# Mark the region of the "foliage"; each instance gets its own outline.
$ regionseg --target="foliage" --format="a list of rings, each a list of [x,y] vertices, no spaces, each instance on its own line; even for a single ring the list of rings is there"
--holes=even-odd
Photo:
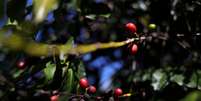
[[[50,100],[51,96],[58,96],[60,101],[73,100],[90,100],[111,101],[115,100],[136,101],[197,101],[201,100],[201,80],[200,43],[201,21],[200,16],[201,2],[198,0],[139,0],[63,0],[19,0],[0,0],[0,100],[5,101],[23,101],[34,100],[32,101]],[[92,95],[87,92],[88,88],[84,89],[79,86],[79,79],[85,77],[88,79],[89,84],[96,87],[97,92]],[[125,28],[128,23],[135,24],[137,28],[137,32],[129,31],[129,29]],[[121,88],[124,94],[117,96],[114,95],[114,88]],[[19,61],[24,62],[26,68],[20,69],[18,65]],[[134,54],[133,55],[132,45],[136,45]]]

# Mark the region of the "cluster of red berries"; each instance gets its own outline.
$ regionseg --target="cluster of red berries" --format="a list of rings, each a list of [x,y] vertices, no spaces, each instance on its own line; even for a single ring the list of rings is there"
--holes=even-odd
[[[79,84],[81,88],[86,89],[88,94],[92,94],[96,93],[96,87],[91,85],[89,85],[88,80],[86,78],[82,78],[79,80]],[[114,91],[114,96],[117,97],[121,96],[123,93],[123,92],[121,88],[116,88]],[[59,95],[57,94],[52,94],[54,95],[50,97],[50,100],[53,101],[58,101],[59,97]]]
[[[92,94],[96,93],[96,87],[92,85],[89,85],[88,80],[85,78],[81,78],[79,82],[80,87],[83,88],[87,90],[87,93]]]
[[[91,85],[89,86],[88,80],[85,78],[81,78],[79,81],[79,83],[80,87],[86,89],[87,91],[87,93],[92,94],[96,93],[96,87]],[[50,97],[50,100],[53,101],[58,101],[59,97],[58,95],[54,95]]]
[[[96,92],[96,87],[94,86],[89,86],[88,81],[86,78],[81,78],[79,82],[80,87],[86,89],[87,89],[87,93],[88,93],[92,94]],[[116,88],[114,91],[114,95],[117,97],[122,95],[123,93],[122,89],[120,88]]]
[[[132,33],[136,34],[137,28],[135,24],[130,22],[131,23],[127,23],[125,26],[128,31]],[[138,46],[135,44],[133,44],[131,48],[131,52],[132,54],[136,54],[138,49]]]

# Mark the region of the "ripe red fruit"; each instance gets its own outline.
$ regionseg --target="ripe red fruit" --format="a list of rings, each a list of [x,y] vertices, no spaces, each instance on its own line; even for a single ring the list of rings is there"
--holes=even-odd
[[[54,95],[50,97],[50,100],[53,101],[58,101],[59,98],[58,95]]]
[[[17,63],[17,67],[20,69],[24,69],[26,65],[26,61],[24,60],[19,60]]]
[[[137,30],[137,28],[135,24],[133,23],[127,23],[126,25],[126,29],[130,31],[131,33],[135,33]]]
[[[89,86],[87,90],[88,93],[92,94],[96,92],[96,87],[92,86]]]
[[[133,44],[131,50],[132,54],[136,54],[138,50],[138,46],[135,44]]]
[[[88,86],[88,80],[85,78],[81,78],[79,82],[79,84],[81,88],[87,88]]]
[[[114,91],[114,95],[117,96],[119,96],[123,94],[123,92],[121,88],[116,88]]]

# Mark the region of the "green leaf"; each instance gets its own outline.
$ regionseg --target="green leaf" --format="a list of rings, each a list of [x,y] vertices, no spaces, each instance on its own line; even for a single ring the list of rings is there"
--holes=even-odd
[[[12,23],[10,19],[11,18],[9,18],[6,25],[12,25],[17,26],[18,24],[18,23],[15,19]]]
[[[63,69],[62,72],[63,70],[62,75],[63,73],[62,77],[64,77],[66,73],[69,66],[69,61],[68,61],[63,64],[67,65],[62,68]]]
[[[13,78],[16,78],[20,76],[22,72],[23,74],[24,70],[16,70],[13,74]]]
[[[43,71],[44,72],[46,79],[46,81],[52,80],[56,69],[56,65],[51,63],[52,62],[48,62],[46,65],[46,69],[45,67]]]
[[[201,97],[201,92],[197,91],[195,91],[190,93],[186,96],[186,97],[179,101],[200,101]]]
[[[191,88],[195,88],[197,85],[197,81],[198,79],[196,74],[194,73],[193,73],[190,79],[190,82],[187,84],[186,85]]]
[[[67,73],[67,77],[66,84],[67,82],[65,90],[66,89],[68,92],[72,92],[71,91],[73,87],[74,79],[73,70],[70,68],[69,68]]]
[[[108,18],[112,15],[108,13],[109,14],[102,14],[99,16],[106,18]]]
[[[96,15],[92,14],[84,16],[89,19],[94,20],[96,19]]]
[[[160,69],[159,69],[154,72],[152,78],[153,76],[152,81],[152,86],[153,86],[155,90],[159,90],[164,87],[167,82],[167,75]]]
[[[72,44],[74,40],[74,39],[71,35],[66,43],[67,44]]]
[[[180,74],[175,74],[177,75],[173,75],[170,79],[171,81],[175,82],[180,85],[183,85],[184,76]]]
[[[87,76],[86,75],[85,68],[83,62],[80,62],[79,64],[77,73],[76,74],[78,75],[76,75],[78,79],[79,78]]]
[[[97,16],[98,17],[108,18],[112,15],[110,14],[102,14],[98,15],[92,14],[88,14],[90,15],[86,15],[85,17],[92,20],[95,20]]]
[[[37,23],[39,23],[43,21],[49,12],[57,8],[58,5],[58,1],[56,0],[34,0],[34,14],[35,16],[34,21]]]

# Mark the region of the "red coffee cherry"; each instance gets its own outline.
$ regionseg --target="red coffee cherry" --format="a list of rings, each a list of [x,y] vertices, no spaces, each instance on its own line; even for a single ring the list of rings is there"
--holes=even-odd
[[[91,94],[96,93],[96,87],[94,86],[89,86],[87,90],[87,92]]]
[[[137,28],[135,24],[133,23],[127,23],[126,25],[126,29],[130,31],[131,33],[135,33],[137,30]]]
[[[54,95],[50,97],[50,100],[53,101],[58,101],[59,97],[58,95]]]
[[[26,62],[23,58],[22,60],[17,61],[17,67],[20,69],[24,69],[26,66]]]
[[[132,54],[136,54],[138,50],[138,46],[135,44],[133,44],[131,48],[131,52]]]
[[[116,88],[114,91],[114,95],[117,96],[119,96],[123,94],[123,92],[121,88]]]
[[[88,80],[85,78],[81,78],[79,82],[79,84],[81,88],[87,88],[88,86]]]

